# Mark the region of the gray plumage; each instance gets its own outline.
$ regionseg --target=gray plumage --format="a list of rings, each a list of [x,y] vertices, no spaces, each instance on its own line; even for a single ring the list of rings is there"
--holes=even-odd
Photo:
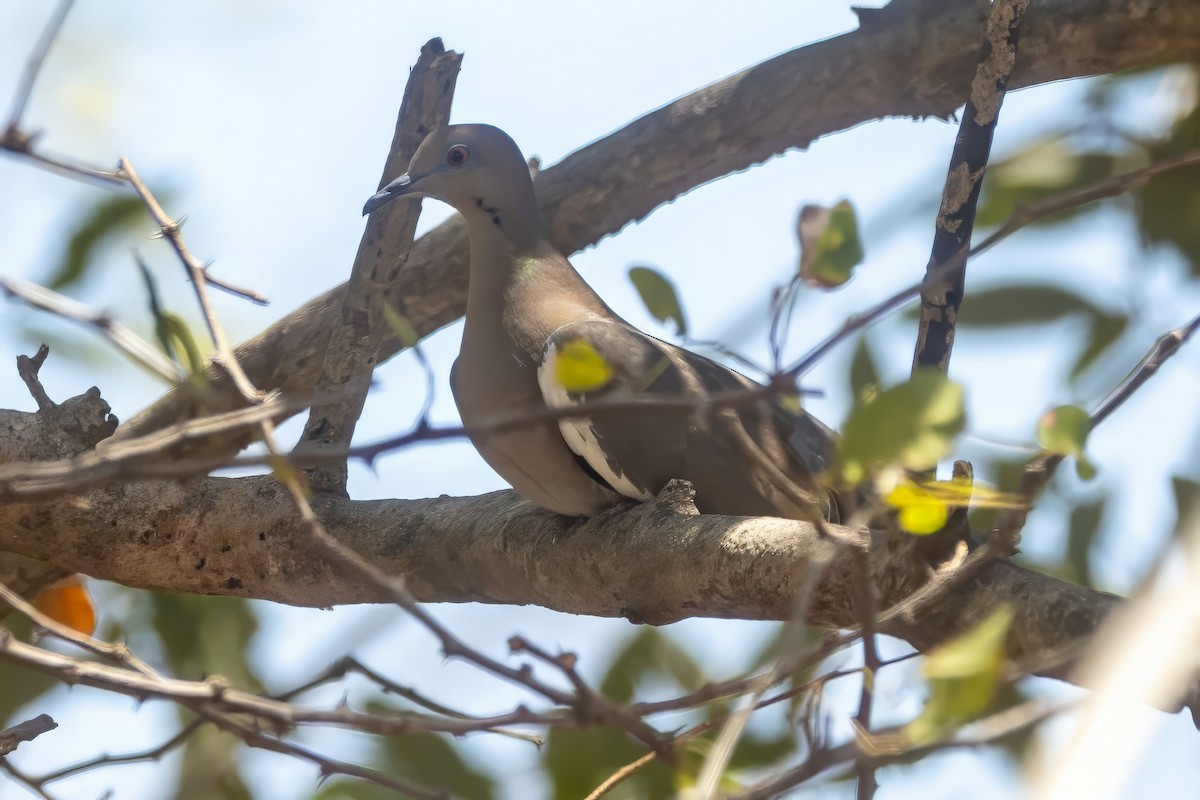
[[[373,196],[364,207],[365,214],[400,196],[424,195],[448,202],[466,218],[471,256],[468,301],[462,346],[451,375],[452,390],[465,426],[478,430],[498,421],[545,415],[545,408],[642,397],[694,399],[758,386],[751,380],[709,359],[644,334],[613,313],[546,238],[527,167],[518,147],[503,131],[487,125],[455,125],[432,132],[415,153],[408,172]],[[571,516],[589,516],[625,498],[640,500],[651,498],[672,478],[686,479],[695,486],[697,507],[705,513],[799,517],[836,515],[836,506],[812,477],[827,465],[833,433],[813,417],[764,400],[719,415],[698,415],[686,409],[647,406],[589,417],[543,419],[502,433],[474,432],[471,440],[486,461],[522,495],[539,506]],[[552,361],[569,342],[587,342],[611,369],[612,379],[586,395],[569,393],[556,380]]]

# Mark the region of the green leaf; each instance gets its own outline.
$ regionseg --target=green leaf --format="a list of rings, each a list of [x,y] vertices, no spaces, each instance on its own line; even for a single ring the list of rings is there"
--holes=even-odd
[[[638,684],[644,680],[668,677],[681,689],[687,691],[695,689],[704,683],[705,675],[699,663],[671,637],[654,628],[642,628],[630,639],[614,660],[600,686],[600,692],[605,696],[619,703],[629,703],[633,698]]]
[[[1188,260],[1192,276],[1200,276],[1200,165],[1172,170],[1150,178],[1138,195],[1137,216],[1141,234],[1148,244],[1166,244],[1172,246]],[[1164,143],[1151,149],[1151,161],[1157,162],[1183,155],[1200,147],[1200,104],[1196,104],[1187,115],[1180,118]]]
[[[553,368],[556,381],[568,392],[574,394],[581,394],[601,389],[612,380],[613,372],[606,360],[586,340],[577,339],[566,342],[552,357],[554,361]]]
[[[253,800],[253,796],[240,773],[238,761],[238,755],[243,742],[211,725],[205,725],[188,737],[183,747],[177,787],[172,796],[173,800],[210,800],[217,797],[223,800]]]
[[[1072,314],[1083,313],[1098,317],[1103,313],[1086,300],[1071,292],[1049,286],[1011,286],[969,293],[964,299],[957,321],[959,327],[993,327],[1051,322]]]
[[[79,220],[68,241],[66,250],[59,265],[48,282],[50,288],[59,290],[74,284],[83,278],[93,261],[96,251],[114,235],[132,231],[136,225],[145,223],[147,218],[145,207],[141,199],[133,194],[114,193],[106,195],[90,208],[86,216]]]
[[[553,728],[549,733],[542,754],[542,767],[551,784],[551,790],[545,796],[559,800],[576,800],[587,796],[618,769],[646,754],[645,747],[632,741],[628,735],[614,726],[605,725],[588,728]],[[655,759],[622,782],[613,792],[605,796],[607,800],[640,800],[644,798],[669,798],[677,796],[674,770],[660,759]]]
[[[25,720],[16,718],[14,714],[59,685],[57,681],[50,677],[10,662],[0,660],[0,730]],[[18,640],[29,641],[32,626],[28,619],[18,614],[10,613],[3,623]],[[40,713],[42,709],[38,709],[32,716]]]
[[[1048,452],[1063,455],[1083,456],[1085,443],[1091,428],[1091,418],[1087,411],[1077,406],[1068,405],[1055,408],[1045,413],[1039,421],[1037,429],[1037,440],[1039,445]]]
[[[870,470],[895,466],[918,471],[933,468],[939,459],[950,452],[956,437],[965,425],[964,395],[962,387],[937,370],[927,369],[916,372],[909,381],[857,401],[847,418],[839,445],[844,477],[852,483],[859,483]]]
[[[853,355],[849,371],[849,376],[851,396],[857,398],[862,397],[868,391],[881,385],[881,379],[868,340],[866,336],[860,336]]]
[[[388,735],[386,743],[384,771],[401,774],[427,787],[446,790],[458,797],[488,800],[495,796],[495,781],[492,776],[473,767],[445,737],[431,733],[417,734]],[[377,712],[395,711],[375,702],[369,709]]]
[[[986,470],[981,470],[976,474],[990,474],[996,491],[1014,495],[1018,495],[1027,464],[1026,459],[992,459],[988,464]],[[973,504],[969,516],[971,530],[980,531],[992,530],[995,526],[1000,509],[996,506]]]
[[[391,329],[401,341],[406,348],[410,348],[416,345],[420,339],[418,333],[407,316],[398,311],[391,303],[385,302],[383,308],[385,320]]]
[[[924,662],[923,671],[929,682],[929,697],[921,715],[906,727],[906,732],[911,740],[918,743],[934,741],[956,726],[972,720],[984,712],[993,700],[1004,661],[1005,638],[1013,618],[1013,609],[1007,605],[1002,605],[972,630],[937,647],[929,653]]]
[[[157,593],[152,595],[152,623],[159,636],[172,672],[181,678],[196,679],[213,674],[225,676],[235,687],[252,691],[262,691],[262,685],[247,658],[251,638],[257,630],[258,622],[248,601],[234,597],[213,597]],[[221,576],[227,585],[242,579],[235,574]],[[168,544],[164,541],[146,543],[151,546]],[[197,570],[204,569],[205,564],[198,562]],[[163,535],[150,530],[148,536]]]
[[[981,228],[997,226],[1005,222],[1015,209],[1071,189],[1083,187],[1112,176],[1126,166],[1120,155],[1101,151],[1078,150],[1066,137],[1056,136],[1038,141],[1014,156],[989,165],[976,217],[976,225]],[[1065,210],[1057,214],[1036,220],[1034,225],[1057,224],[1096,207],[1092,204]]]
[[[1066,570],[1062,577],[1067,580],[1087,586],[1092,586],[1092,577],[1090,569],[1090,557],[1092,544],[1100,528],[1106,502],[1102,499],[1094,503],[1077,505],[1071,512],[1069,520],[1066,555]]]
[[[1128,327],[1129,319],[1123,315],[1110,315],[1102,313],[1098,313],[1093,316],[1091,334],[1088,344],[1078,358],[1070,373],[1070,378],[1073,382],[1081,375],[1114,343],[1118,340]]]
[[[648,267],[637,266],[630,268],[628,274],[630,279],[650,314],[662,324],[669,320],[674,322],[677,336],[686,336],[688,331],[685,316],[675,288],[671,281],[658,271]]]
[[[182,366],[196,384],[204,385],[205,360],[195,339],[185,321],[173,312],[166,311],[162,306],[156,283],[148,266],[140,257],[135,254],[135,259],[147,291],[150,310],[154,319],[156,337],[160,347],[167,356]]]
[[[169,346],[167,352],[179,362],[192,377],[198,376],[202,378],[205,370],[205,360],[190,329],[182,318],[172,312],[165,312],[161,314],[160,320]]]
[[[796,229],[801,251],[799,274],[808,284],[825,288],[839,287],[849,281],[853,274],[854,267],[863,262],[864,252],[855,210],[849,200],[842,200],[830,208],[810,204],[802,207],[797,219]]]
[[[1089,481],[1095,478],[1097,474],[1097,469],[1086,457],[1080,456],[1075,460],[1075,465],[1077,476],[1084,481]]]

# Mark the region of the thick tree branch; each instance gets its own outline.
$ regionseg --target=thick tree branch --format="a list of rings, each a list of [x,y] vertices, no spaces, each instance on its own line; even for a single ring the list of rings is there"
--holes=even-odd
[[[404,575],[413,594],[423,601],[535,604],[570,613],[615,616],[658,625],[693,616],[760,619],[790,619],[805,567],[818,561],[827,565],[810,601],[810,621],[830,628],[855,626],[854,552],[820,537],[810,523],[768,518],[732,518],[698,514],[678,498],[639,506],[600,523],[583,523],[532,507],[509,491],[472,498],[358,501],[322,496],[313,505],[331,535],[389,575]],[[352,579],[340,565],[321,558],[286,490],[270,477],[131,484],[54,501],[0,506],[0,548],[142,589],[247,596],[312,607],[391,600],[380,587]],[[916,620],[897,619],[885,629],[924,649],[983,618],[1000,602],[1013,602],[1020,611],[1014,626],[1015,658],[1035,658],[1090,632],[1116,599],[999,561],[984,567],[969,581],[951,589]],[[872,577],[883,605],[891,605],[909,595],[929,577],[925,565],[890,555],[897,539],[880,535],[872,547]]]
[[[397,274],[408,260],[422,203],[416,198],[388,205],[372,213],[367,221],[343,296],[340,325],[333,329],[315,392],[334,399],[312,405],[299,448],[306,450],[332,450],[348,448],[371,386],[372,375],[379,358],[379,341],[388,313],[403,314],[407,305],[405,298],[393,296]],[[451,103],[462,56],[454,51],[446,52],[440,38],[427,42],[409,75],[389,153],[384,163],[378,189],[405,171],[412,156],[429,131],[448,123]],[[306,470],[310,486],[317,491],[346,493],[347,465],[343,460]],[[387,241],[387,251],[377,245]]]
[[[11,462],[34,462],[69,457],[94,448],[99,441],[112,435],[117,426],[117,419],[110,413],[110,407],[102,398],[98,389],[94,387],[83,394],[36,413],[0,409],[0,432],[0,465]],[[59,565],[4,551],[0,547],[0,582],[24,594],[31,594],[44,586],[69,574],[68,570]],[[7,606],[0,602],[0,618],[7,612]]]
[[[538,174],[538,192],[554,243],[567,253],[586,247],[692,188],[862,122],[892,116],[948,116],[969,93],[984,17],[981,5],[969,1],[932,3],[894,2],[859,31],[793,50],[696,92],[647,115]],[[1141,66],[1186,61],[1200,51],[1200,6],[1190,0],[1049,0],[1033,5],[1022,24],[1021,52],[1008,83],[1013,88]],[[310,395],[317,380],[330,330],[338,323],[345,285],[318,297],[237,349],[237,356],[254,384],[264,390],[279,388],[291,397]],[[423,335],[456,319],[466,306],[467,246],[462,222],[456,217],[419,239],[396,278],[395,297],[410,298],[405,311],[416,330]],[[170,393],[122,429],[121,437],[147,432],[195,414],[194,399],[179,391]],[[404,347],[398,334],[379,331],[381,360]],[[244,444],[243,440],[221,442],[216,453],[227,453]],[[214,371],[209,379],[226,380]]]
[[[1020,25],[1029,0],[997,0],[993,3],[971,91],[963,112],[936,221],[934,240],[924,282],[918,334],[912,368],[933,367],[944,373],[948,372],[958,313],[965,289],[966,257],[953,269],[947,270],[943,267],[962,251],[969,251],[978,202],[1009,77],[1016,63]]]

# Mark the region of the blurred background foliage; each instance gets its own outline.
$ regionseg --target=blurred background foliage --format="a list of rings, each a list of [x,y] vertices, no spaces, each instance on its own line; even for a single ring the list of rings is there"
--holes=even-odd
[[[1150,280],[1138,271],[1159,270],[1173,285],[1196,287],[1200,274],[1200,168],[1154,177],[1138,192],[1037,221],[1035,227],[1065,236],[1087,236],[1077,224],[1092,217],[1110,222],[1113,208],[1129,218],[1147,257],[1129,266],[1128,291],[1119,303],[1099,302],[1087,286],[1055,274],[1042,281],[971,278],[959,321],[960,331],[985,331],[1019,348],[1028,330],[1066,319],[1077,320],[1076,336],[1059,344],[1071,357],[1059,379],[1070,395],[1093,397],[1095,388],[1114,384],[1131,366],[1127,337],[1146,302],[1135,287]],[[1089,80],[1083,108],[1063,109],[1064,128],[1038,132],[1014,152],[1002,154],[988,170],[979,213],[977,238],[1004,221],[1015,207],[1200,147],[1200,107],[1197,103],[1198,70],[1142,70]],[[107,585],[101,589],[103,639],[127,640],[136,653],[167,666],[173,675],[193,679],[220,673],[238,688],[280,690],[265,684],[251,655],[259,626],[255,603],[234,599],[152,594]],[[354,760],[388,773],[447,788],[467,798],[494,798],[513,777],[502,762],[465,757],[452,739],[413,734],[378,740],[354,739]],[[630,627],[602,674],[603,694],[621,703],[691,691],[716,677],[667,630]],[[70,220],[58,264],[41,280],[70,295],[94,278],[94,265],[115,252],[140,249],[149,226],[139,202],[127,195],[106,195]],[[582,798],[617,769],[642,755],[642,748],[609,728],[551,730],[538,758],[553,798]],[[182,755],[170,761],[178,776],[168,794],[177,798],[252,798],[243,774],[247,764],[241,743],[206,726],[182,745]],[[1105,529],[1107,496],[1069,478],[1055,480],[1049,490],[1068,522],[1057,559],[1042,549],[1036,567],[1091,587],[1098,534]],[[752,728],[733,757],[730,780],[762,774],[798,749],[793,707]],[[114,355],[82,332],[69,331],[54,320],[28,315],[19,322],[30,348],[49,340],[57,358],[77,359],[97,374]],[[17,710],[30,707],[55,684],[45,677],[0,663],[0,717],[12,723]],[[1161,89],[1168,85],[1173,115],[1157,130],[1125,130],[1122,97]],[[608,795],[613,798],[667,797],[680,787],[672,770],[655,761]],[[847,374],[852,396],[880,383],[880,364],[868,335],[858,341]],[[1014,489],[1028,451],[995,455],[975,467],[1003,489]],[[355,780],[336,778],[312,789],[312,798],[373,800],[391,793]],[[112,313],[153,341],[155,321],[145,297],[131,296]],[[879,230],[887,237],[904,226],[931,227],[934,208],[911,203]],[[668,728],[697,723],[728,708],[717,702],[708,708],[656,721]],[[726,344],[734,346],[766,335],[760,313],[755,324],[736,324]],[[355,701],[393,709],[398,701],[381,690],[357,684]],[[1180,475],[1175,482],[1180,505],[1197,494],[1195,475]],[[764,654],[746,654],[745,669],[764,660]],[[900,691],[920,696],[920,686],[912,681]],[[987,511],[974,519],[980,529],[988,524]],[[868,225],[864,247],[869,253],[874,245]],[[699,739],[693,753],[699,760],[706,740]],[[192,720],[187,712],[178,713],[179,727]],[[1179,258],[1151,257],[1168,250]],[[55,344],[69,336],[69,347]]]

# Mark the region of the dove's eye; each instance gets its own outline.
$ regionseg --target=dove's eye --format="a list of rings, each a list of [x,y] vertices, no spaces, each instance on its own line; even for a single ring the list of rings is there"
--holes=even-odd
[[[446,163],[455,167],[462,167],[469,159],[470,155],[470,151],[468,147],[461,144],[450,147],[446,154]]]

